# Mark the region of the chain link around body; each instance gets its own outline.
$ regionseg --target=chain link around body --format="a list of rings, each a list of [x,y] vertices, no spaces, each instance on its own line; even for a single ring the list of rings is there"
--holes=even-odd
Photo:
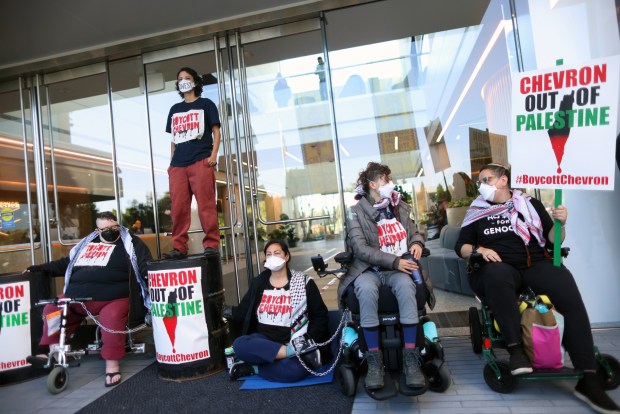
[[[305,363],[301,358],[301,354],[295,349],[295,354],[298,359],[300,363],[304,368],[308,372],[315,376],[321,377],[329,374],[337,365],[341,356],[344,345],[344,335],[341,335],[338,351],[336,358],[333,364],[327,371],[323,372],[317,372],[308,367]],[[330,343],[337,337],[338,333],[342,331],[342,329],[346,322],[349,313],[348,309],[345,309],[338,327],[332,337],[325,342],[316,344],[317,345],[317,349]]]
[[[89,318],[94,321],[97,326],[104,331],[109,333],[116,334],[127,334],[136,332],[141,330],[147,327],[147,324],[142,324],[133,329],[129,329],[124,331],[118,331],[110,329],[102,325],[89,310],[88,310],[83,302],[75,302],[79,303],[86,312]]]

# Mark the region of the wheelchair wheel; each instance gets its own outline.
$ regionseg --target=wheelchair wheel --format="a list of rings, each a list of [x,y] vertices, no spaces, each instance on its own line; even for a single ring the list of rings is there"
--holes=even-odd
[[[597,371],[599,375],[604,379],[603,388],[606,390],[612,390],[617,388],[620,384],[620,364],[618,360],[614,357],[608,354],[599,354],[596,359],[597,365]],[[605,362],[609,367],[609,372],[604,365]]]
[[[47,380],[47,388],[50,393],[55,394],[60,393],[66,389],[68,385],[69,376],[68,372],[65,368],[61,366],[56,366],[49,374]]]
[[[500,371],[501,378],[498,379],[490,365],[486,364],[483,373],[485,383],[493,390],[500,393],[510,393],[517,387],[517,379],[511,374],[510,369],[507,363],[499,361],[496,361]]]
[[[482,351],[482,329],[479,315],[477,307],[469,307],[469,322],[470,336],[472,347],[473,352],[476,354],[480,354]]]
[[[354,395],[356,391],[357,385],[357,379],[353,369],[344,365],[340,365],[338,368],[338,377],[340,382],[341,390],[344,396],[350,397]]]
[[[432,391],[441,393],[446,391],[451,386],[451,376],[450,372],[442,360],[436,359],[427,362],[421,367],[429,383],[429,389]]]

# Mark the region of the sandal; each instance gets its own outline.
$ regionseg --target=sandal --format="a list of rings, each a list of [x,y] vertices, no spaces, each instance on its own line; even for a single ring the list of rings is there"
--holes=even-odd
[[[122,376],[120,372],[113,372],[111,373],[106,373],[105,375],[105,379],[104,381],[105,387],[113,387],[121,383],[122,379]],[[109,382],[108,384],[108,380],[112,381],[112,380],[115,376],[119,376],[119,380],[115,382]]]

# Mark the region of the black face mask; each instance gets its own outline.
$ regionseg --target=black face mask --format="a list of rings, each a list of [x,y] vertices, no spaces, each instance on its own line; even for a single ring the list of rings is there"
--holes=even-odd
[[[101,232],[101,235],[100,235],[102,239],[108,242],[113,242],[117,240],[120,235],[120,230],[116,229],[105,229],[107,230]]]

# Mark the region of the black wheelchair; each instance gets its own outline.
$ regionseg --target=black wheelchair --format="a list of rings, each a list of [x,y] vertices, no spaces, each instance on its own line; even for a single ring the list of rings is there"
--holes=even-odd
[[[494,349],[506,349],[506,344],[492,313],[484,298],[475,297],[481,304],[481,310],[476,307],[470,307],[468,312],[470,336],[473,353],[482,354],[486,362],[483,372],[485,383],[493,390],[500,393],[511,393],[518,386],[518,381],[545,380],[578,380],[583,377],[583,373],[567,366],[560,369],[535,369],[531,374],[512,376],[508,362],[500,359],[495,354]],[[599,375],[604,379],[604,390],[611,390],[617,388],[620,384],[620,364],[616,358],[607,354],[600,353],[596,346],[594,350]],[[478,267],[483,260],[481,253],[475,253],[470,257],[468,268],[470,273]],[[563,258],[567,256],[570,248],[564,246],[561,253]]]
[[[405,385],[404,375],[400,375],[398,391],[390,373],[401,373],[403,364],[402,357],[403,337],[399,319],[398,301],[388,286],[380,286],[379,295],[380,347],[383,353],[383,360],[386,372],[383,390],[365,390],[373,399],[384,400],[393,397],[399,393],[410,396],[419,395],[429,390],[436,392],[445,392],[451,384],[451,375],[445,363],[443,349],[435,325],[426,314],[425,306],[430,296],[425,284],[423,289],[417,289],[416,294],[420,319],[418,326],[417,338],[424,338],[424,341],[418,340],[416,346],[419,347],[423,362],[422,369],[428,381],[428,387],[414,389]],[[358,378],[365,373],[363,354],[366,348],[360,326],[359,304],[351,283],[343,295],[344,304],[351,314],[351,318],[346,327],[355,331],[357,339],[353,344],[345,342],[340,364],[336,373],[339,379],[343,395],[352,396],[356,393]],[[327,270],[327,266],[320,255],[311,257],[313,268],[321,278],[331,273],[339,277],[347,272],[348,266],[353,260],[352,252],[343,252],[335,255],[334,260],[340,265],[339,269]],[[429,253],[425,248],[425,255]]]

